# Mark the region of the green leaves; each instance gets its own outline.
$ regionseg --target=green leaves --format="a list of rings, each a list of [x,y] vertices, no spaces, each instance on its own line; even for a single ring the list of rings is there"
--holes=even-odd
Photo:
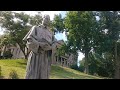
[[[33,25],[40,25],[42,22],[42,18],[43,20],[41,13],[36,14],[38,15],[32,16],[30,18],[30,24]]]
[[[56,29],[55,32],[64,32],[65,27],[64,24],[64,20],[61,15],[60,13],[59,15],[55,15],[54,18],[53,22],[52,23],[54,29]]]
[[[41,24],[42,20],[42,17],[40,13],[36,14],[38,15],[32,16],[28,15],[22,12],[23,13],[19,13],[8,11],[1,11],[0,13],[0,17],[2,17],[2,20],[0,22],[1,27],[6,29],[4,30],[7,31],[7,39],[4,40],[3,38],[3,42],[5,42],[2,44],[13,44],[13,42],[19,44],[20,47],[23,52],[24,53],[25,53],[25,49],[23,48],[25,48],[25,44],[22,40],[29,30],[30,30],[31,26],[36,25],[37,25]]]
[[[67,14],[66,18],[65,16],[65,28],[68,29],[69,34],[68,37],[68,42],[72,41],[71,45],[76,47],[80,49],[79,50],[83,51],[84,53],[84,51],[86,48],[86,47],[90,50],[92,46],[92,42],[95,31],[96,26],[95,28],[96,22],[95,17],[94,17],[92,12],[90,11],[69,11]]]

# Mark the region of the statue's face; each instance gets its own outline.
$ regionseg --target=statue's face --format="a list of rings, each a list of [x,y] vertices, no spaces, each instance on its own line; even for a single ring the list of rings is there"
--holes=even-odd
[[[50,18],[49,15],[45,15],[47,16],[44,16],[43,21],[43,25],[48,26],[50,22]]]

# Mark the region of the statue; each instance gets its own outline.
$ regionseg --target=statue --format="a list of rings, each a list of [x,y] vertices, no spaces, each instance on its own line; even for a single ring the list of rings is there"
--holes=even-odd
[[[54,36],[52,32],[49,29],[50,18],[49,15],[45,15],[43,19],[42,25],[38,26],[33,26],[31,29],[23,39],[25,41],[27,41],[27,47],[31,52],[29,53],[28,60],[27,64],[26,73],[25,79],[49,79],[50,71],[51,64],[52,60],[51,62],[51,57],[52,49],[54,45],[53,44],[54,40]]]

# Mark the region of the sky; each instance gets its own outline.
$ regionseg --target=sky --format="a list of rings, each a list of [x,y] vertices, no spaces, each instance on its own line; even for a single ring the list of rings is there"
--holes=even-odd
[[[67,11],[41,11],[42,16],[43,15],[47,14],[50,15],[50,19],[53,20],[55,14],[60,14],[61,12],[62,16],[63,17],[64,17],[66,12]],[[37,11],[24,11],[26,13],[26,14],[33,15],[37,14]],[[0,26],[0,35],[3,34],[3,29],[2,31]],[[12,11],[15,12],[19,12],[17,13],[24,12],[22,11]]]
[[[66,12],[67,11],[42,11],[41,14],[43,15],[47,14],[50,15],[50,19],[53,20],[55,14],[61,14],[63,18],[64,16],[65,18]],[[55,36],[56,39],[58,40],[62,40],[66,41],[67,39],[65,33],[65,32],[61,33],[57,33]],[[37,14],[37,11],[24,11],[26,14],[33,15]],[[81,59],[85,56],[81,53],[79,53],[78,60],[83,60]],[[0,35],[4,33],[3,32],[0,26]],[[13,12],[18,12],[18,13],[23,11],[15,11]]]
[[[3,33],[3,31],[1,27],[0,28],[0,35],[4,34]]]
[[[61,16],[65,16],[65,11],[41,11],[42,16],[43,15],[47,14],[50,15],[50,19],[53,20],[55,14],[59,14],[60,13],[63,15]],[[24,11],[25,13],[30,15],[34,15],[37,14],[37,11]],[[19,12],[17,13],[22,12],[24,12],[22,11],[12,11],[15,12]]]

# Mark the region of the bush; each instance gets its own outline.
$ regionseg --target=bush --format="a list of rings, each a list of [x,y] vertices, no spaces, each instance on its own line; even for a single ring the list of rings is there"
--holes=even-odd
[[[15,70],[11,70],[9,74],[9,79],[18,79],[18,75],[16,71]]]
[[[89,65],[89,74],[94,75],[100,75],[98,76],[113,78],[114,74],[114,60],[113,62],[111,57],[102,58],[102,56],[99,56],[101,55],[94,53],[96,54],[89,54],[89,63],[88,61]],[[80,65],[79,69],[82,73],[84,70],[85,66],[84,65],[85,59],[84,59],[80,61]],[[109,55],[108,53],[107,55]]]
[[[72,65],[71,65],[70,69],[71,68],[75,70],[79,70],[78,71],[84,72],[84,66],[82,65],[79,66],[76,64]]]
[[[75,70],[79,70],[78,66],[76,65],[78,64],[73,64],[75,65],[72,65],[69,67]]]
[[[84,64],[85,60],[84,59],[80,61],[79,71],[84,72],[85,69]]]
[[[12,53],[9,51],[5,51],[3,54],[3,56],[5,59],[12,58]]]
[[[84,72],[85,68],[83,65],[80,65],[79,67],[79,71]]]

